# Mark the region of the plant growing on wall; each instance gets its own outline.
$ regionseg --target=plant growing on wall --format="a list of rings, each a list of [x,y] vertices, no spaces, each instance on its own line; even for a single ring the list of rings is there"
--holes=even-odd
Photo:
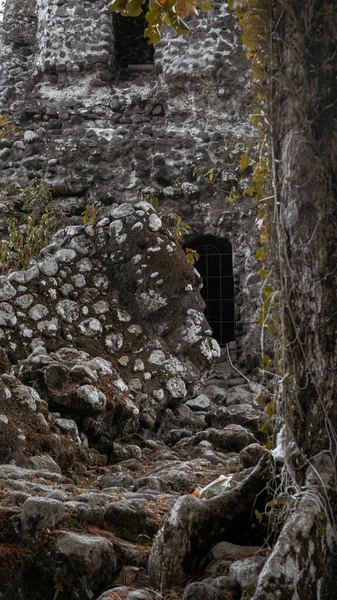
[[[52,235],[59,226],[59,211],[56,204],[52,199],[50,187],[34,179],[31,183],[22,190],[8,181],[2,187],[2,199],[7,202],[9,198],[21,199],[24,210],[29,210],[28,216],[19,222],[18,217],[14,216],[9,217],[6,222],[8,233],[8,238],[2,241],[0,247],[0,271],[5,272],[15,269],[21,268],[27,265],[31,259],[36,257],[40,250],[49,243]]]
[[[246,152],[240,159],[241,170],[253,167],[253,186],[249,191],[259,205],[258,225],[261,231],[261,245],[257,253],[262,262],[263,295],[262,328],[276,333],[279,349],[272,361],[264,357],[264,367],[280,377],[277,413],[286,428],[279,452],[283,453],[283,485],[293,492],[287,496],[285,523],[270,559],[275,568],[264,569],[253,597],[257,600],[268,600],[275,597],[294,597],[313,600],[333,597],[335,589],[330,573],[336,571],[336,536],[335,531],[337,487],[337,413],[335,405],[337,394],[337,365],[336,270],[337,188],[336,183],[337,161],[336,46],[337,12],[334,0],[229,0],[228,5],[234,10],[243,30],[242,40],[247,49],[247,57],[251,62],[256,105],[252,120],[259,129],[260,158],[256,161]],[[189,27],[181,20],[195,12],[196,3],[150,0],[147,34],[151,42],[159,40],[161,23],[169,24],[179,33],[186,33]],[[116,0],[109,6],[125,15],[140,9],[140,0]],[[265,196],[269,181],[273,189]],[[283,569],[288,562],[292,564],[291,570]]]

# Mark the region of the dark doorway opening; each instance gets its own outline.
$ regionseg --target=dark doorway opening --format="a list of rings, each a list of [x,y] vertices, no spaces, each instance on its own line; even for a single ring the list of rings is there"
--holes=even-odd
[[[213,331],[213,335],[221,347],[229,342],[235,340],[235,319],[233,269],[232,248],[230,242],[211,236],[200,236],[190,241],[184,245],[198,252],[199,258],[195,265],[203,280],[203,287],[201,290],[201,294],[206,304],[205,313],[206,318]]]
[[[140,65],[152,68],[154,51],[153,44],[148,44],[148,38],[144,38],[144,32],[148,25],[145,16],[148,9],[147,1],[142,7],[142,14],[137,17],[125,17],[119,14],[114,15],[115,44],[116,60],[119,69],[123,70],[133,66],[135,71],[141,70],[134,67]]]

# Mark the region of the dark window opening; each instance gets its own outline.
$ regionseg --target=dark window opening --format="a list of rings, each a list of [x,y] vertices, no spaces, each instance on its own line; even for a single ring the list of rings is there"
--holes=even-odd
[[[144,38],[144,32],[148,25],[145,17],[148,7],[147,1],[142,8],[142,14],[137,17],[125,17],[119,14],[114,15],[115,44],[116,62],[121,71],[126,70],[138,72],[142,70],[152,70],[154,50],[153,45],[148,43],[148,38]]]
[[[199,255],[199,260],[195,263],[195,267],[202,277],[203,285],[201,290],[201,294],[206,304],[205,313],[206,318],[213,331],[213,336],[218,342],[221,347],[231,341],[235,340],[235,320],[234,297],[233,265],[232,262],[232,248],[230,242],[211,236],[200,236],[186,243],[184,247],[189,247],[197,251]]]

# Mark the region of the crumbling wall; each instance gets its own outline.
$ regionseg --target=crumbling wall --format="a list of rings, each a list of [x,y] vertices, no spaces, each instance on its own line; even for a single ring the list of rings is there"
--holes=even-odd
[[[14,363],[21,359],[23,366],[18,372],[21,379],[30,384],[35,381],[48,397],[50,404],[64,416],[73,416],[85,431],[94,431],[96,436],[107,431],[116,435],[125,428],[137,431],[138,427],[153,428],[160,413],[168,406],[175,406],[192,391],[219,353],[219,346],[210,336],[211,332],[202,312],[204,305],[199,292],[199,280],[183,251],[164,231],[161,220],[149,203],[140,202],[133,207],[129,204],[114,205],[96,225],[70,226],[56,234],[51,244],[42,251],[39,260],[26,269],[0,277],[0,340]],[[98,366],[92,359],[100,361],[99,378],[91,374]],[[36,351],[32,358],[25,361],[31,350]],[[85,387],[78,393],[79,380]],[[118,406],[118,420],[114,418]],[[103,380],[108,375],[108,383]]]
[[[14,50],[14,24],[3,40],[2,51],[3,72],[0,87],[0,110],[9,114],[23,134],[22,140],[0,139],[0,178],[15,181],[22,186],[35,177],[51,185],[55,199],[70,225],[79,225],[85,204],[94,204],[99,215],[113,203],[136,203],[137,196],[157,202],[157,209],[174,233],[174,221],[168,214],[176,212],[191,229],[181,231],[183,243],[190,235],[211,234],[228,240],[232,244],[236,300],[237,341],[242,360],[248,363],[255,360],[260,345],[257,321],[259,289],[258,265],[255,255],[257,239],[253,201],[244,193],[250,184],[248,175],[240,170],[239,159],[247,141],[254,141],[254,132],[249,121],[250,82],[237,24],[222,2],[215,2],[210,11],[191,21],[192,33],[182,38],[169,31],[164,31],[162,41],[156,44],[153,67],[138,65],[130,80],[119,81],[114,70],[114,35],[110,14],[100,0],[83,4],[41,0],[40,6],[33,10],[34,22],[39,21],[35,35],[33,26],[25,43],[30,55],[24,71],[16,66],[19,60]],[[6,203],[5,216],[10,212],[10,203]]]

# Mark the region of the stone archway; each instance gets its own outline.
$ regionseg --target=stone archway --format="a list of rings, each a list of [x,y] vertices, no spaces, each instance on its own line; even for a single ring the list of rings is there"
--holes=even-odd
[[[234,292],[232,246],[229,242],[211,235],[194,237],[184,245],[198,252],[199,258],[195,265],[203,280],[203,287],[201,290],[201,294],[206,304],[205,315],[213,331],[213,336],[218,342],[220,346],[224,346],[228,342],[235,340],[235,319]]]

